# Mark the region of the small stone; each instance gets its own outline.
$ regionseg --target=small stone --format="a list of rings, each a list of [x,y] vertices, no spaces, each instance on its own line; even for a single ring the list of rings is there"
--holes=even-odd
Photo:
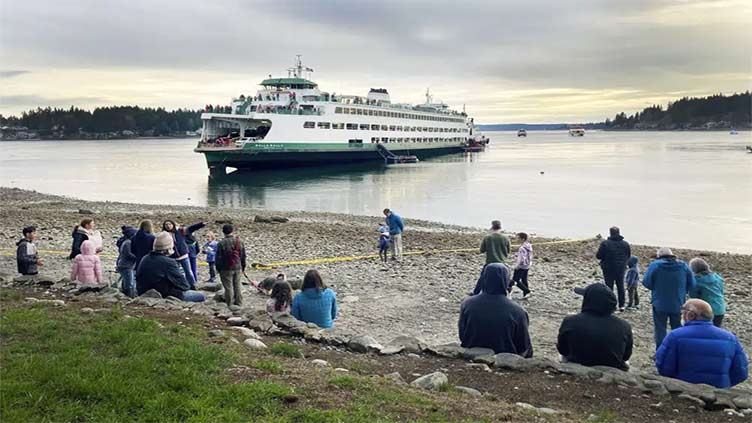
[[[240,326],[232,326],[227,329],[229,329],[238,332],[245,338],[249,338],[260,339],[259,335],[251,329],[246,327]]]
[[[454,388],[469,395],[474,396],[482,396],[481,392],[475,389],[469,387],[461,386],[457,386]]]
[[[398,384],[406,384],[405,380],[404,380],[399,372],[395,372],[387,374],[384,377],[393,381],[397,383]]]
[[[218,329],[214,329],[209,331],[208,334],[211,337],[224,337],[225,335],[224,331]]]
[[[312,364],[323,367],[327,367],[328,366],[328,362],[324,360],[320,359],[315,359],[311,361]]]
[[[704,407],[705,406],[705,402],[701,399],[685,393],[683,393],[678,395],[678,398],[687,400],[688,401],[692,402],[700,407]]]
[[[384,348],[372,337],[367,335],[362,335],[352,338],[347,344],[350,349],[356,352],[365,353],[372,350],[375,351],[379,351]]]
[[[24,299],[25,302],[30,303],[38,303],[39,301],[39,299],[32,297],[28,297]]]
[[[81,313],[86,314],[92,314],[94,313],[94,309],[87,307],[81,308]]]
[[[543,407],[539,408],[527,403],[522,402],[518,402],[514,404],[523,409],[538,413],[550,415],[560,414],[558,411],[550,408]]]
[[[477,357],[490,355],[491,357],[495,354],[494,350],[487,348],[474,347],[476,348],[468,348],[464,350],[463,354],[463,358],[467,360],[471,360],[471,361]]]
[[[248,338],[250,339],[246,339],[243,343],[244,345],[251,349],[266,349],[267,347],[264,343],[258,340],[253,338]]]
[[[443,373],[439,372],[435,372],[420,377],[409,384],[419,388],[433,390],[439,390],[440,388],[448,383],[448,377]]]
[[[748,394],[750,395],[744,395],[736,396],[733,400],[734,405],[739,408],[742,409],[751,409],[752,407],[752,394]]]
[[[417,359],[421,358],[420,355],[413,353],[408,353],[407,356],[408,357],[412,358]]]
[[[357,296],[344,296],[341,301],[343,303],[355,303],[359,301],[359,297]]]
[[[349,370],[344,368],[335,368],[334,371],[340,373],[349,373]]]
[[[241,307],[233,304],[234,305],[231,305],[227,308],[232,312],[236,312],[241,310]]]
[[[157,291],[153,289],[149,289],[149,290],[140,295],[139,297],[144,298],[152,298],[161,299],[163,298],[161,294]]]
[[[65,302],[63,300],[59,300],[55,299],[57,300],[51,300],[50,303],[51,304],[54,306],[59,307],[65,306]]]
[[[249,319],[245,317],[229,317],[227,320],[227,325],[230,326],[243,326],[249,323]]]

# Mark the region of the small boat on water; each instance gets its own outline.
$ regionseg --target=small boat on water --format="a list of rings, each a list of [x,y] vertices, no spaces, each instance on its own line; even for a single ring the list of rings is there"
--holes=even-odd
[[[732,128],[729,133],[731,135],[737,135],[738,133],[738,131],[734,128]]]
[[[585,131],[584,128],[578,127],[574,127],[569,129],[569,135],[575,137],[581,137],[585,135]]]
[[[746,147],[747,153],[752,153],[752,146],[748,145]]]
[[[517,137],[526,137],[527,135],[527,133],[525,129],[519,129],[517,133]]]

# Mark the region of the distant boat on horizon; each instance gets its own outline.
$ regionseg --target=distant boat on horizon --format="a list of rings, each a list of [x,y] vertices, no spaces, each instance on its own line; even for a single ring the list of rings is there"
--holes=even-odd
[[[581,137],[585,135],[585,129],[581,127],[574,127],[569,129],[569,135],[575,137]]]
[[[527,133],[525,129],[520,129],[519,131],[518,129],[517,136],[520,137],[526,137],[527,135]]]

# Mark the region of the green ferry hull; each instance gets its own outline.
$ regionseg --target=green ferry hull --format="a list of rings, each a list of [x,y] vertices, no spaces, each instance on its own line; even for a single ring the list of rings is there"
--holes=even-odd
[[[308,145],[303,148],[290,148],[284,144],[258,144],[246,145],[244,149],[228,149],[198,148],[194,151],[204,154],[211,174],[225,174],[228,167],[244,170],[280,169],[285,168],[360,163],[368,162],[379,163],[384,163],[384,157],[376,150],[376,146],[371,144],[352,145],[330,144],[318,145],[315,150]],[[435,156],[463,152],[462,146],[457,145],[428,148],[422,146],[410,148],[404,145],[396,145],[388,149],[396,155],[414,155],[421,159]]]

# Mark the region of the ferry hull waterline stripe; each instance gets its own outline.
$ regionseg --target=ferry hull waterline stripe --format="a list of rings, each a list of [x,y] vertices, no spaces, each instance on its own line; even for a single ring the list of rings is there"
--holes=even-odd
[[[303,77],[314,70],[303,66],[299,55],[293,68],[288,69],[288,78],[270,78],[261,82],[262,89],[252,96],[242,96],[233,100],[230,106],[206,106],[201,118],[203,123],[201,139],[194,151],[204,154],[212,174],[224,174],[228,167],[240,169],[260,169],[370,162],[384,163],[387,155],[410,155],[420,159],[437,155],[462,152],[478,134],[472,119],[440,102],[433,102],[430,94],[426,91],[426,102],[419,105],[391,103],[387,90],[382,88],[371,89],[367,96],[340,95],[321,91],[316,83]]]

